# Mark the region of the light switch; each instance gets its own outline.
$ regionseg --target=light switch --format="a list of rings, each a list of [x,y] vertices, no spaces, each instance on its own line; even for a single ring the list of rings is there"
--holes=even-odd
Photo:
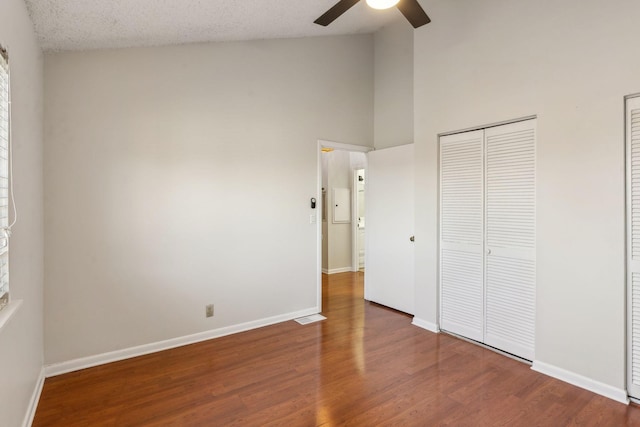
[[[311,224],[315,224],[317,222],[317,218],[316,214],[310,214],[309,217],[309,223]]]

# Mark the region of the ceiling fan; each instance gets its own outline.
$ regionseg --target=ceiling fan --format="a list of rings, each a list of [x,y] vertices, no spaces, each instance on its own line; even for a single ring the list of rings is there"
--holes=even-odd
[[[387,9],[396,6],[414,28],[427,24],[431,21],[418,2],[418,0],[366,0],[368,5],[375,9]],[[341,0],[320,17],[313,22],[323,26],[328,25],[360,1],[361,0]]]

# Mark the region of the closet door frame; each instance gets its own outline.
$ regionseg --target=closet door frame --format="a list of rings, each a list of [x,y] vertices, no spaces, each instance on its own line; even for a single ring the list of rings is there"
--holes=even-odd
[[[634,259],[634,250],[633,221],[634,217],[633,194],[635,187],[632,180],[636,172],[636,168],[640,169],[640,165],[633,166],[632,135],[632,112],[640,109],[640,94],[626,96],[624,101],[625,121],[625,186],[626,218],[625,222],[626,252],[625,260],[626,272],[626,279],[627,317],[626,321],[627,345],[626,360],[627,373],[626,378],[628,395],[637,400],[640,398],[640,319],[638,315],[634,316],[634,311],[640,314],[640,286],[634,295],[634,277],[636,285],[640,285],[640,256]],[[638,307],[634,310],[634,296]],[[636,349],[634,358],[634,344]],[[637,338],[634,341],[634,334]]]
[[[482,245],[482,288],[483,292],[482,305],[482,311],[483,315],[482,324],[482,339],[470,338],[482,345],[488,345],[484,342],[486,334],[486,270],[487,256],[486,227],[486,136],[486,130],[495,127],[529,121],[538,119],[536,115],[532,115],[516,119],[499,122],[488,125],[473,127],[456,131],[438,134],[438,187],[439,191],[438,198],[438,247],[437,249],[438,257],[438,323],[439,329],[457,335],[462,335],[465,339],[469,337],[448,329],[443,323],[442,318],[443,286],[442,269],[443,243],[442,238],[443,218],[442,195],[442,138],[450,136],[478,131],[483,131],[482,146],[482,158],[483,174],[482,195],[483,199],[482,206],[482,217],[483,225],[482,234],[483,238]],[[537,148],[537,122],[534,122],[535,136],[535,145]],[[534,308],[535,306],[535,296],[534,298]],[[506,351],[499,348],[498,350]],[[515,355],[518,358],[522,357]]]

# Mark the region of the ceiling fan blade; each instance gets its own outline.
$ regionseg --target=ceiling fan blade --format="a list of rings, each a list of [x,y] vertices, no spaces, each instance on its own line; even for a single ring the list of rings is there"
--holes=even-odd
[[[400,0],[397,7],[400,11],[411,24],[415,28],[417,28],[432,21],[430,19],[427,15],[418,2],[418,0]]]
[[[320,17],[313,22],[315,23],[324,26],[328,25],[361,0],[341,0],[337,3]]]

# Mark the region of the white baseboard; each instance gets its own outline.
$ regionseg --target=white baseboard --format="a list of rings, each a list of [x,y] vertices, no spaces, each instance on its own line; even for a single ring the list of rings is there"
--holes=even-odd
[[[352,267],[341,267],[343,268],[327,269],[323,269],[323,273],[331,275],[332,274],[342,273],[347,272],[353,272],[353,271]]]
[[[45,379],[45,371],[44,366],[40,372],[39,376],[37,380],[36,385],[31,397],[23,423],[23,427],[29,427],[32,425],[35,415],[38,404],[42,391]]]
[[[194,334],[162,341],[105,353],[71,360],[64,362],[45,365],[45,374],[47,378],[75,371],[148,354],[221,337],[287,321],[297,318],[319,313],[319,307],[315,307],[299,311],[262,319]]]
[[[617,388],[581,375],[540,361],[534,361],[531,369],[533,370],[560,380],[603,396],[624,404],[629,404],[629,399],[626,390]]]
[[[439,333],[440,331],[438,325],[434,323],[426,321],[427,320],[420,319],[414,316],[412,322],[412,324],[419,327],[434,333]]]

